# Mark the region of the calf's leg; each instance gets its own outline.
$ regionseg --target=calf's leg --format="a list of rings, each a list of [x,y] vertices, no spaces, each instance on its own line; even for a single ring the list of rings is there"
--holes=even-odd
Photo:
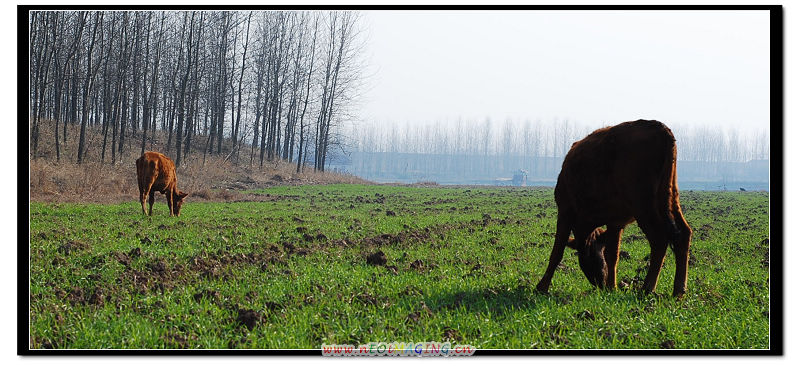
[[[172,192],[168,191],[165,194],[169,208],[170,216],[172,216],[174,215],[173,206],[173,202],[174,196],[173,198]]]
[[[147,193],[142,190],[140,190],[140,199],[142,210],[142,211],[145,216],[149,214],[147,214],[145,203],[146,205],[147,197],[148,193]]]
[[[150,191],[149,194],[149,216],[152,216],[153,212],[152,208],[153,208],[154,201],[154,197],[155,191]],[[144,209],[144,203],[143,205],[143,211]]]
[[[149,216],[152,216],[152,207],[154,199],[153,195],[154,195],[153,185],[154,185],[157,179],[157,174],[153,174],[152,176],[148,177],[142,179],[144,189],[142,190],[143,194],[141,198],[143,213],[144,211],[144,207],[145,197],[149,195]]]

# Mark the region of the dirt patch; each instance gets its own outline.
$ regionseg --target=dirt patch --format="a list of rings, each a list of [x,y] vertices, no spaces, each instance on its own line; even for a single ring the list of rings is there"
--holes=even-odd
[[[327,236],[326,235],[322,233],[318,233],[315,235],[309,234],[305,228],[304,227],[300,227],[298,233],[302,233],[302,237],[304,241],[308,242],[319,241],[324,241],[328,240]]]
[[[243,325],[247,327],[249,331],[253,329],[261,322],[262,318],[261,315],[257,312],[253,310],[241,309],[237,309],[238,315],[236,321],[240,326]]]
[[[453,329],[449,327],[445,327],[443,330],[443,334],[442,337],[444,341],[452,341],[459,342],[463,340],[463,338],[459,333],[458,329]]]
[[[72,240],[58,247],[57,250],[65,255],[69,255],[75,252],[89,249],[90,245],[84,242],[75,240]]]
[[[147,267],[149,268],[151,272],[155,273],[160,276],[163,276],[167,271],[168,267],[166,263],[163,259],[160,259],[152,263],[149,263]]]
[[[86,291],[82,288],[78,287],[74,287],[66,294],[66,298],[70,303],[72,305],[86,305],[88,304],[96,306],[103,306],[106,301],[106,296],[104,296],[104,290],[100,287],[96,287],[89,291]],[[65,294],[62,290],[57,291],[57,296],[64,297]]]
[[[697,235],[698,239],[703,240],[708,240],[710,236],[710,232],[714,229],[712,225],[708,224],[704,224],[699,228],[695,231],[695,235]]]
[[[366,238],[362,240],[361,245],[368,248],[371,247],[378,247],[386,245],[397,245],[402,243],[423,242],[430,239],[432,230],[429,228],[415,230],[411,229],[402,231],[396,234],[385,233],[375,236]]]
[[[662,342],[661,342],[659,346],[662,349],[675,349],[676,347],[675,341],[673,340],[666,340]]]
[[[88,302],[89,304],[99,306],[103,306],[105,302],[105,297],[101,288],[97,287],[89,297]]]
[[[383,266],[387,263],[387,259],[385,254],[381,251],[380,251],[373,253],[366,256],[366,260],[367,264],[379,266]]]
[[[78,287],[73,287],[69,292],[67,296],[67,298],[72,305],[81,304],[81,303],[85,303],[85,298],[84,291],[82,288]]]
[[[193,295],[193,298],[198,302],[202,301],[202,299],[207,299],[213,303],[219,303],[221,296],[219,292],[215,290],[206,289],[199,292]]]
[[[184,349],[188,348],[188,339],[180,334],[169,333],[162,338],[167,345],[168,348],[177,349]]]

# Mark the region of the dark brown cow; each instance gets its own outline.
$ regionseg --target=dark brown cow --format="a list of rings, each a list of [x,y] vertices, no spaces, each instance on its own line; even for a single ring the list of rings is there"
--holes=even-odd
[[[562,258],[565,245],[577,250],[581,269],[592,284],[602,288],[616,289],[616,275],[621,234],[625,226],[636,220],[649,241],[651,250],[649,267],[642,290],[648,294],[655,289],[668,245],[672,247],[676,260],[676,271],[672,295],[679,297],[686,292],[688,254],[692,231],[684,218],[680,207],[676,173],[676,150],[675,139],[669,128],[657,121],[638,120],[596,130],[582,140],[574,143],[564,160],[555,190],[555,199],[558,209],[558,219],[554,244],[545,273],[537,286],[538,291],[546,292],[550,286],[553,274]],[[574,233],[574,239],[570,239],[570,232]],[[600,229],[605,224],[606,230]]]
[[[156,191],[165,194],[170,211],[170,216],[179,216],[182,204],[184,199],[188,194],[180,191],[177,187],[177,178],[173,161],[161,153],[147,151],[140,158],[136,160],[137,176],[143,213],[146,215],[152,215],[152,208],[154,201],[154,195]],[[145,209],[145,201],[149,195],[149,214]]]

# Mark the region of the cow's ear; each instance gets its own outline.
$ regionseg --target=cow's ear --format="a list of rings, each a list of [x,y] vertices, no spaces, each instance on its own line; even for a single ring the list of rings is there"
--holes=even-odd
[[[178,193],[178,198],[181,200],[188,196],[190,194],[180,191]]]

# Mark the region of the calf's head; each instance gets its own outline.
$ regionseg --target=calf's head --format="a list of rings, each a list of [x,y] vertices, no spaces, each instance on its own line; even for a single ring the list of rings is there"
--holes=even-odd
[[[571,237],[566,245],[577,251],[580,268],[591,284],[600,287],[604,287],[608,274],[608,267],[604,256],[604,252],[607,242],[607,236],[605,230],[598,228],[593,231],[584,241],[576,240]]]
[[[173,201],[173,211],[176,216],[180,216],[180,212],[184,199],[184,198],[188,196],[188,193],[182,192],[183,191],[178,191],[174,194]]]

